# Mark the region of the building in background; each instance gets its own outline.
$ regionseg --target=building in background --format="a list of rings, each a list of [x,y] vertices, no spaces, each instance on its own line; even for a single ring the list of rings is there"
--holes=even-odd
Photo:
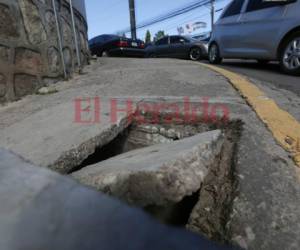
[[[199,22],[192,22],[188,23],[183,26],[178,27],[177,30],[179,35],[187,35],[192,33],[200,29],[205,29],[207,27],[207,23],[198,21]]]
[[[60,79],[71,76],[78,66],[78,61],[76,55],[76,49],[69,0],[0,0],[0,102],[17,100],[26,95],[31,94],[41,87],[55,82]],[[74,19],[79,54],[80,56],[80,64],[83,65],[87,63],[89,55],[87,40],[87,26],[85,6],[84,0],[73,0]],[[56,8],[53,8],[53,1]]]
[[[211,32],[210,31],[208,32],[204,32],[197,34],[193,35],[192,37],[195,39],[209,42],[211,36]]]

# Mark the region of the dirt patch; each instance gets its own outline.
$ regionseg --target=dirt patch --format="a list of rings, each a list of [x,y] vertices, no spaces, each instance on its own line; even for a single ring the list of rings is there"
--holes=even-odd
[[[226,135],[222,150],[220,155],[211,167],[209,172],[204,181],[199,192],[199,198],[198,202],[191,213],[191,215],[187,224],[187,228],[195,232],[203,234],[211,239],[223,242],[228,242],[231,237],[228,233],[227,223],[229,219],[232,209],[232,203],[235,196],[237,185],[237,181],[235,177],[235,154],[240,136],[240,124],[233,124],[230,128],[226,129]]]

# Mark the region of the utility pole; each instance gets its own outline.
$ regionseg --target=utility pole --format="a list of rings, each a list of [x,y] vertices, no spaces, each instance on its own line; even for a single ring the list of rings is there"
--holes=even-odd
[[[215,0],[211,0],[211,31],[213,31],[214,23],[215,8]]]
[[[136,25],[135,8],[135,0],[129,0],[130,19],[131,31],[131,38],[134,40],[138,39],[137,38],[136,29]]]

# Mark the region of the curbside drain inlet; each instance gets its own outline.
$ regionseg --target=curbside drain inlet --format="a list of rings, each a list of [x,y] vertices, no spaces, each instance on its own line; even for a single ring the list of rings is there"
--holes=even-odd
[[[90,155],[69,173],[74,178],[81,183],[94,188],[109,195],[122,200],[131,205],[140,207],[162,223],[186,228],[221,243],[228,243],[230,238],[230,218],[232,203],[236,193],[237,181],[235,177],[235,154],[242,129],[242,122],[238,120],[223,122],[219,120],[212,123],[186,123],[177,121],[170,124],[159,123],[151,124],[142,124],[132,123],[107,144],[95,149],[94,153]],[[160,114],[160,121],[163,121],[164,114]]]

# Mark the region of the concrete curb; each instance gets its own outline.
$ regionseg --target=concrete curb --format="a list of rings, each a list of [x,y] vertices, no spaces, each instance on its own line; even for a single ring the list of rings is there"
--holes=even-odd
[[[244,77],[236,73],[211,65],[201,63],[201,65],[221,74],[226,78],[227,78],[234,88],[238,90],[242,97],[246,99],[247,103],[251,106],[258,116],[268,128],[271,132],[276,140],[284,149],[290,153],[296,165],[300,168],[300,123],[290,114],[279,107],[274,100],[267,97],[265,93]],[[298,175],[299,179],[300,177],[299,173]]]

